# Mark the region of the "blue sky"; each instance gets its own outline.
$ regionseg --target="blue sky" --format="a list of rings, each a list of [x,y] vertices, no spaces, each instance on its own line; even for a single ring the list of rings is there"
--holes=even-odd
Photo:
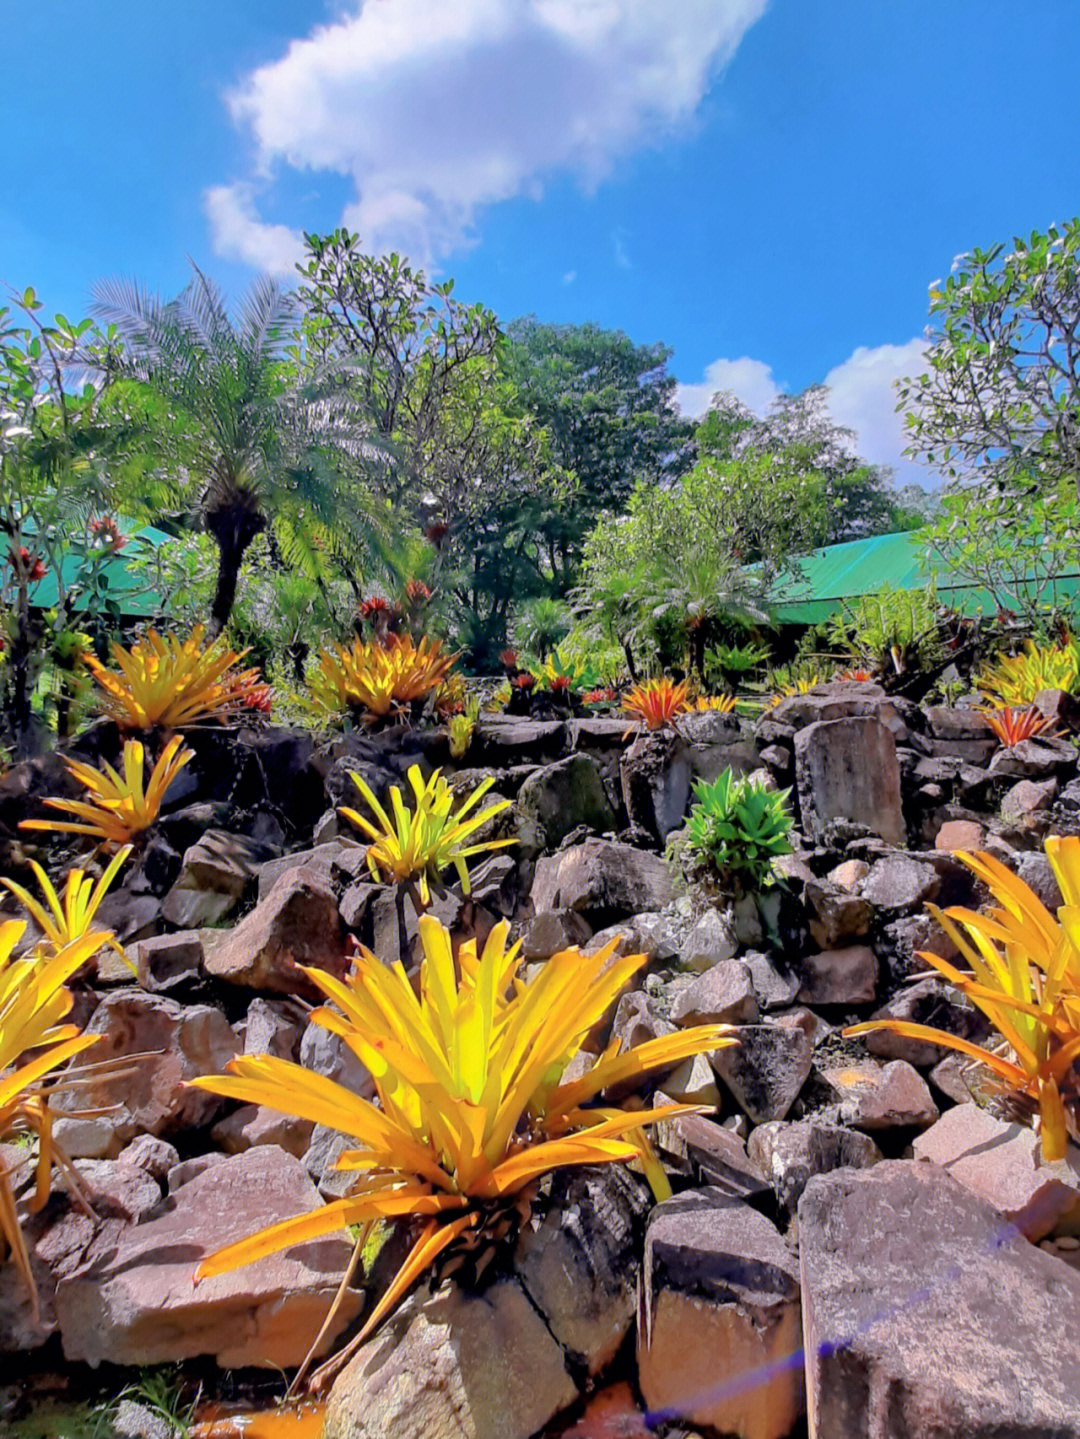
[[[116,0],[77,8],[67,0],[12,0],[4,7],[0,107],[5,160],[0,195],[0,281],[36,287],[47,308],[83,313],[94,279],[123,273],[169,294],[183,286],[189,254],[235,292],[262,267],[287,273],[302,232],[349,224],[374,246],[402,248],[508,319],[527,312],[555,321],[593,321],[672,346],[683,406],[697,412],[715,388],[730,388],[761,409],[778,389],[830,382],[835,416],[855,428],[868,459],[897,463],[901,440],[890,393],[893,378],[918,366],[928,286],[962,252],[1080,211],[1080,166],[1068,109],[1080,60],[1080,11],[1075,0],[1045,0],[1022,11],[1013,0],[360,0],[163,0]]]

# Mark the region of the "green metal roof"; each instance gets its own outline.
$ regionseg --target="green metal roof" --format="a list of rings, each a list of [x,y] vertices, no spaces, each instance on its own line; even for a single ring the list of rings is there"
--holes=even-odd
[[[843,602],[877,591],[887,584],[894,589],[926,588],[933,579],[940,600],[967,615],[992,615],[998,609],[999,599],[984,589],[963,584],[935,557],[929,558],[915,531],[873,537],[823,548],[798,560],[796,568],[776,579],[770,596],[778,621],[791,624],[817,624],[841,608]],[[1080,570],[1058,576],[1055,581],[1058,597],[1075,595],[1080,589]]]
[[[131,520],[119,519],[118,524],[129,545],[103,564],[100,572],[108,587],[108,594],[119,604],[122,615],[133,618],[152,616],[159,613],[162,607],[162,597],[151,588],[146,575],[131,572],[127,562],[133,543],[156,549],[173,538],[153,526],[136,526]],[[34,607],[47,610],[58,604],[58,588],[55,574],[50,573],[30,588],[30,602]],[[76,582],[82,561],[79,555],[68,552],[61,562],[61,577],[66,590]],[[73,606],[76,612],[86,608],[86,597],[77,594]]]

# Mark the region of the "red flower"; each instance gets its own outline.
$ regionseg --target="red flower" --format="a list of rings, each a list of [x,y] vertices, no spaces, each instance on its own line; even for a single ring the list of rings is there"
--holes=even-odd
[[[508,648],[500,652],[498,657],[501,664],[506,668],[510,670],[516,670],[518,663],[518,656],[516,650]]]
[[[90,532],[94,539],[103,541],[114,553],[126,546],[127,540],[120,530],[116,520],[111,516],[103,516],[91,520],[89,526]]]
[[[253,681],[244,686],[240,699],[241,705],[247,709],[268,714],[272,711],[274,695],[270,685],[262,682]]]
[[[536,681],[534,676],[530,673],[517,674],[511,681],[512,686],[520,690],[531,690],[535,685]]]
[[[44,578],[49,571],[40,556],[34,555],[25,546],[19,548],[17,555],[13,551],[10,557],[10,563],[15,570],[21,569],[25,572],[26,578],[29,582],[37,582]]]
[[[390,602],[383,596],[375,595],[361,602],[358,607],[358,612],[362,618],[369,619],[378,614],[384,614],[390,611]]]
[[[569,691],[570,685],[570,677],[566,675],[557,675],[552,678],[550,682],[550,688],[553,693],[564,693]]]
[[[424,582],[415,579],[408,581],[406,587],[406,593],[409,603],[415,605],[421,605],[426,603],[432,598],[432,591]]]

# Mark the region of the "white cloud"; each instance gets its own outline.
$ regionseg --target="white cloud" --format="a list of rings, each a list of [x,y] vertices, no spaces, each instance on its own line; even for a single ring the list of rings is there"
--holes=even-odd
[[[520,195],[538,196],[551,174],[568,171],[589,187],[606,177],[617,158],[689,124],[712,79],[734,54],[745,32],[766,12],[767,0],[587,0],[352,0],[342,18],[292,42],[282,57],[251,72],[228,99],[236,122],[249,128],[257,146],[259,175],[269,178],[279,166],[351,176],[356,194],[342,217],[374,249],[397,247],[422,260],[470,242],[482,207]],[[280,257],[283,227],[264,227],[253,212],[251,191],[219,186],[207,198],[216,237],[257,264],[264,253]]]
[[[916,483],[925,487],[939,484],[939,477],[924,465],[905,458],[902,452],[907,442],[902,415],[896,412],[895,380],[920,372],[928,344],[924,338],[915,338],[902,345],[885,344],[875,347],[860,347],[826,374],[822,383],[829,389],[828,408],[836,424],[854,431],[856,453],[870,463],[893,468],[898,484]],[[683,415],[698,419],[705,413],[715,392],[730,392],[761,417],[781,392],[770,365],[760,360],[744,357],[734,360],[719,358],[706,368],[703,382],[678,384],[675,399]]]
[[[563,284],[568,286],[573,284],[577,278],[577,274],[576,270],[569,270],[563,274],[562,280]]]
[[[238,183],[209,188],[204,194],[204,209],[210,223],[214,249],[218,254],[247,263],[262,271],[273,274],[290,274],[303,252],[302,235],[282,224],[271,224],[258,220],[251,186]]]
[[[836,422],[853,430],[856,434],[858,453],[870,463],[893,467],[898,483],[937,484],[937,477],[926,466],[904,458],[902,452],[907,442],[903,416],[896,411],[897,398],[893,383],[900,377],[920,373],[928,346],[924,338],[914,338],[902,345],[885,344],[875,347],[858,347],[849,358],[829,371],[823,381],[829,389],[829,408]]]
[[[715,360],[706,368],[703,382],[676,385],[675,398],[682,414],[696,419],[704,416],[714,395],[720,392],[732,394],[756,414],[763,417],[782,389],[774,379],[771,366],[762,361],[746,357],[733,360],[722,358]]]

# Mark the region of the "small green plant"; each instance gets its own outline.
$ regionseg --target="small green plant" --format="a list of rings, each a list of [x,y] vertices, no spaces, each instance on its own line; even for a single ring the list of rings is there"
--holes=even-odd
[[[724,885],[752,891],[767,887],[772,881],[772,862],[776,857],[793,852],[788,836],[794,821],[788,804],[790,790],[774,791],[747,777],[738,777],[728,768],[711,782],[699,780],[694,785],[695,800],[688,821],[686,847],[692,860],[715,873]]]
[[[872,666],[881,672],[902,675],[930,667],[942,658],[941,614],[933,585],[917,590],[896,590],[885,584],[877,593],[863,596],[853,603],[846,603],[829,623],[829,640],[838,649],[862,664]]]
[[[767,645],[750,643],[743,645],[719,644],[705,651],[705,678],[711,685],[723,687],[735,686],[767,662],[770,652]]]

